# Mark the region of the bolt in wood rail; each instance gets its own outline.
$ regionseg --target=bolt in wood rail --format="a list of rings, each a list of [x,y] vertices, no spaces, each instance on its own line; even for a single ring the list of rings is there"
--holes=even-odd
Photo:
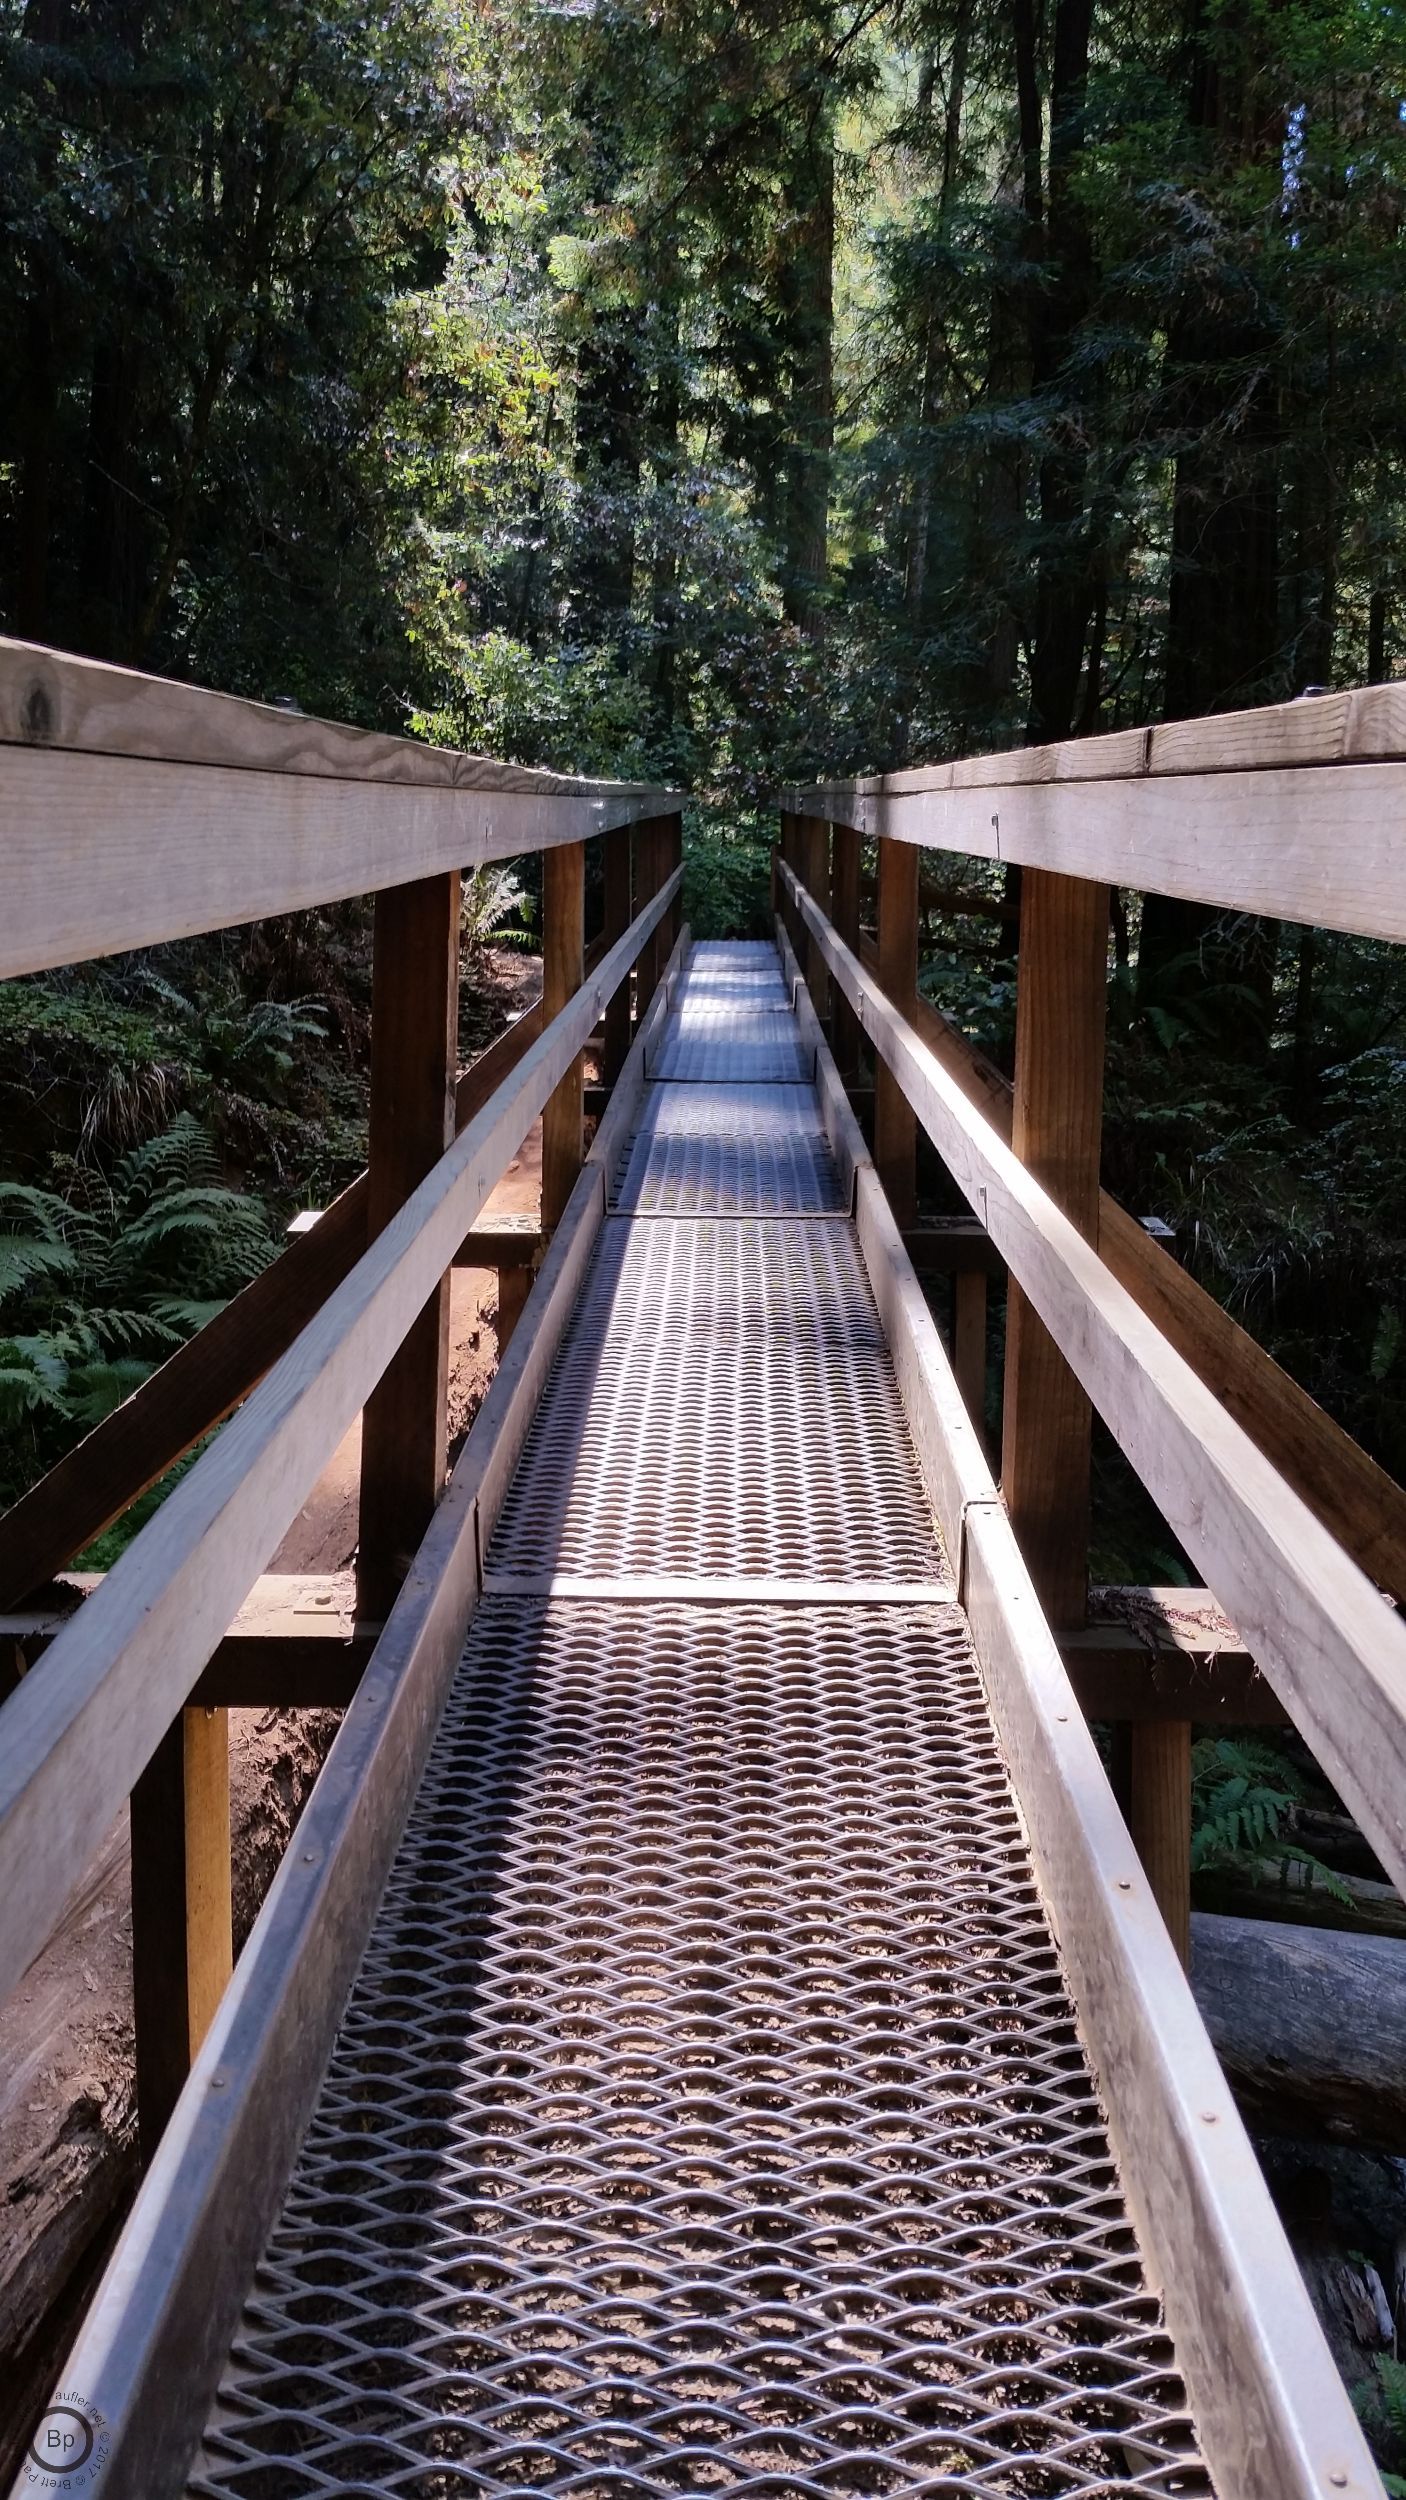
[[[1127,1456],[1367,1834],[1398,1887],[1406,1891],[1406,1627],[1138,1305],[892,1005],[785,868],[794,903],[849,996],[874,1047],[890,1066],[969,1202],[983,1209],[991,1238]]]

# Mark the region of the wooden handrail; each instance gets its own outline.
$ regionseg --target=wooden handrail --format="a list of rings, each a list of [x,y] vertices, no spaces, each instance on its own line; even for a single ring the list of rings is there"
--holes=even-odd
[[[1144,1227],[1105,1189],[1099,1200],[1099,1249],[1109,1268],[1364,1571],[1398,1599],[1406,1595],[1406,1492]],[[929,1001],[919,998],[909,1015],[914,1029],[1007,1143],[1012,1129],[1010,1081]],[[877,951],[872,940],[862,937],[858,955],[866,970],[877,976]]]
[[[784,863],[780,880],[855,1012],[1067,1361],[1372,1842],[1397,1885],[1406,1891],[1406,1627],[1022,1164],[838,936]]]
[[[0,853],[5,863],[5,910],[0,922],[0,977],[50,968],[372,892],[469,865],[559,846],[679,807],[679,795],[646,786],[536,772],[401,739],[386,738],[21,644],[0,641]]]
[[[17,1980],[46,1939],[89,1839],[117,1813],[234,1614],[365,1400],[544,1103],[590,1037],[603,1006],[672,906],[683,872],[677,868],[526,1054],[508,1083],[467,1127],[152,1520],[53,1646],[41,1674],[29,1676],[5,1706],[6,1744],[0,1768],[0,1995]]]
[[[1406,895],[1399,872],[1398,820],[1406,790],[1406,687],[1396,685],[941,764],[780,793],[782,811],[812,814],[879,837],[1205,902],[1209,905],[1381,938],[1406,939]]]

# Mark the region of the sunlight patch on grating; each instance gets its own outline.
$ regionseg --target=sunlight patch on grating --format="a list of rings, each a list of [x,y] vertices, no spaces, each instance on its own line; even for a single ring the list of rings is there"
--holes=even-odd
[[[734,2500],[837,2500],[914,2491],[949,2500],[1198,2500],[1209,2492],[1158,2304],[1148,2288],[958,1610],[533,1606],[489,1600],[480,1608],[284,2207],[247,2304],[190,2487],[203,2500],[326,2500],[349,2493],[427,2500],[723,2494]]]
[[[764,1219],[698,1217],[640,1222],[611,1217],[603,1227],[564,1342],[594,1345],[604,1337],[771,1341],[781,1348],[796,1341],[882,1351],[886,1341],[854,1232],[850,1224]]]
[[[653,1337],[617,1330],[595,1344],[574,1333],[559,1356],[491,1544],[489,1560],[498,1583],[555,1570],[581,1576],[656,1574],[894,1583],[948,1580],[886,1351],[795,1338]]]
[[[610,1203],[619,1210],[653,1214],[769,1215],[846,1213],[848,1205],[811,1086],[680,1085],[658,1084],[646,1089],[638,1125],[624,1152]]]
[[[814,1051],[803,1042],[789,1007],[699,1005],[678,1007],[667,1022],[644,1071],[649,1079],[729,1084],[810,1083],[814,1073]]]

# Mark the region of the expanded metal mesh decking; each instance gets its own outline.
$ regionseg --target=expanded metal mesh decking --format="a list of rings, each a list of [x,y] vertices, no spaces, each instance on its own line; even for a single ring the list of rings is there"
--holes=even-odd
[[[837,2500],[914,2491],[959,2500],[1206,2500],[1209,2491],[1171,2347],[1144,2273],[969,1643],[926,1505],[853,1225],[806,1210],[803,1157],[789,1211],[736,1212],[737,1158],[712,1166],[712,1212],[608,1216],[488,1557],[489,1579],[282,2215],[250,2296],[190,2488],[204,2500],[480,2500],[542,2492],[587,2500],[698,2493],[752,2500]],[[698,949],[673,1024],[700,1057],[699,1136],[733,1076],[704,997],[766,989],[774,952]],[[631,1599],[629,1578],[730,1575],[742,1599]],[[778,1135],[777,1086],[726,1095],[740,1149]],[[543,1572],[622,1580],[618,1596],[545,1601],[512,1583]],[[831,1599],[761,1603],[776,1578],[827,1583]],[[659,1086],[638,1132],[653,1141],[676,1115]],[[788,1099],[798,1138],[821,1133],[811,1092]]]
[[[726,1215],[834,1214],[847,1211],[848,1203],[810,1086],[776,1084],[763,1086],[657,1083],[648,1087],[636,1129],[626,1148],[610,1194],[612,1207],[624,1213],[689,1215],[704,1211]]]
[[[816,2500],[904,2491],[1031,2500],[1206,2494],[1171,2349],[1145,2281],[958,1609],[537,1606],[491,1599],[482,1605],[285,2208],[245,2313],[193,2488],[209,2500],[288,2500],[373,2491],[415,2500],[543,2492],[599,2500],[654,2493]]]
[[[733,1084],[772,1082],[809,1084],[814,1074],[814,1050],[802,1041],[793,1015],[785,1005],[754,1006],[745,1001],[730,1005],[709,1003],[675,1008],[646,1062],[650,1079]]]

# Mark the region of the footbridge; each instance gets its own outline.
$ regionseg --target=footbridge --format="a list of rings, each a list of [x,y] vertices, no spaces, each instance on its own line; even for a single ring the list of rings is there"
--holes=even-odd
[[[964,2500],[1338,2500],[1382,2492],[1184,1975],[1190,1722],[1257,1715],[1296,1722],[1397,1881],[1406,1878],[1402,1497],[1097,1185],[1107,887],[1131,884],[1400,940],[1406,921],[1390,808],[1406,789],[1399,697],[1375,694],[783,797],[772,939],[695,945],[682,922],[679,797],[486,765],[10,645],[0,649],[1,972],[10,976],[365,891],[377,894],[368,1174],[0,1524],[0,1604],[26,1667],[0,1714],[0,1983],[12,1987],[42,1947],[97,1840],[130,1797],[143,2183],[52,2399],[83,2448],[45,2486],[141,2500],[729,2493],[751,2500],[920,2492]],[[1099,1412],[1236,1627],[1230,1643],[1108,1644],[1085,1624],[1088,1435]],[[919,859],[945,849],[1024,865],[1015,1095],[915,988]],[[230,1967],[226,1711],[332,1699],[346,1717],[247,1946]],[[461,870],[543,850],[545,999],[462,1076],[455,1027]],[[271,1584],[267,1563],[356,1415],[364,1414],[359,1585],[316,1612]],[[455,1262],[500,1267],[501,1364],[450,1467],[444,1361]],[[225,1415],[230,1418],[107,1576],[55,1581],[84,1542]],[[528,1252],[485,1202],[540,1116],[544,1206]],[[1009,1274],[1000,1483],[988,1463],[986,1283]],[[961,1189],[967,1218],[917,1222],[918,1132]],[[1089,1719],[1124,1729],[1124,1819]]]

